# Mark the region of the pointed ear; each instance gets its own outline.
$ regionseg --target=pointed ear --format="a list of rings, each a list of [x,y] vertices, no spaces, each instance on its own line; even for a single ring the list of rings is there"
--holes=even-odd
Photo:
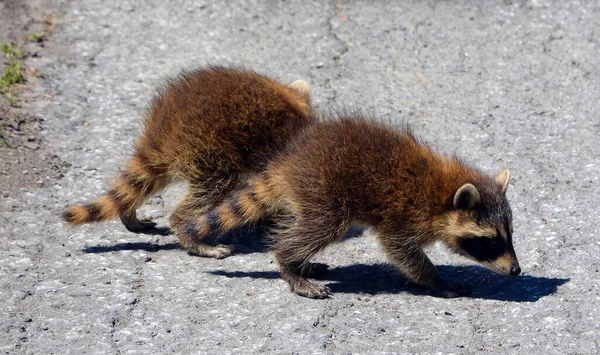
[[[510,174],[509,169],[504,169],[495,177],[495,181],[501,186],[501,189],[502,193],[506,193],[508,186]]]
[[[307,101],[311,100],[310,99],[310,84],[307,82],[303,80],[297,80],[286,86],[290,89],[294,91]]]
[[[454,196],[453,204],[455,208],[468,210],[473,209],[476,204],[480,202],[480,195],[478,191],[475,186],[469,183],[467,183],[460,187],[457,191]]]

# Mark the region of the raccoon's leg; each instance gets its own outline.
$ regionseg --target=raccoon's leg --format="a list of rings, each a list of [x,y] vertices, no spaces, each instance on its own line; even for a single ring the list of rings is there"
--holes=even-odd
[[[443,279],[433,264],[421,248],[410,247],[405,245],[390,245],[389,238],[383,238],[382,240],[387,253],[395,267],[412,282],[428,288],[433,291],[436,295],[447,298],[451,298],[463,296],[469,294],[471,290],[468,286],[460,285],[451,286]]]
[[[331,290],[326,286],[314,284],[307,280],[306,276],[314,276],[311,269],[315,268],[317,272],[323,274],[328,265],[308,263],[309,259],[328,245],[341,239],[349,227],[349,223],[335,218],[325,218],[321,216],[303,216],[295,221],[289,228],[284,230],[276,237],[277,241],[274,247],[275,254],[279,265],[282,278],[290,284],[292,292],[305,297],[319,299],[326,298],[332,295]]]
[[[328,273],[329,265],[322,263],[316,263],[310,262],[300,268],[300,272],[303,277],[310,278],[319,279],[323,277]]]

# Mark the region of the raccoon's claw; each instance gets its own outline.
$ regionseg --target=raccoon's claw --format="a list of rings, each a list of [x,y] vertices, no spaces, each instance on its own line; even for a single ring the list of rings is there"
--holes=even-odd
[[[293,290],[297,294],[304,297],[316,299],[324,299],[333,296],[333,292],[327,286],[319,285],[314,284],[307,281],[300,285],[296,285]]]
[[[437,295],[444,298],[455,298],[465,296],[471,293],[472,292],[472,288],[470,286],[462,284],[457,284],[453,285],[448,287],[450,288],[440,291],[436,292]]]
[[[217,246],[215,247],[214,248],[214,254],[213,254],[215,258],[220,259],[230,256],[233,252],[233,250],[231,247],[221,246]]]

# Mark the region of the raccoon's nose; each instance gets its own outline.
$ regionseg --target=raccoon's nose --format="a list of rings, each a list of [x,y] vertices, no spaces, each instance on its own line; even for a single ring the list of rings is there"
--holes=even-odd
[[[509,276],[518,276],[521,272],[521,270],[519,266],[517,265],[513,265],[510,270],[509,274],[511,275]]]

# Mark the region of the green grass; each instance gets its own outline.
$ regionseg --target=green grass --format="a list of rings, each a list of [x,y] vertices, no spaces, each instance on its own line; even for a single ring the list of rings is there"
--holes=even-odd
[[[8,63],[4,73],[0,73],[0,92],[5,95],[10,103],[14,103],[15,99],[12,94],[11,87],[12,85],[24,82],[25,78],[24,74],[23,59],[23,50],[22,45],[14,46],[12,44],[0,42],[0,49],[5,53]]]
[[[4,136],[4,133],[1,127],[0,128],[0,147],[3,146],[7,146],[7,143]]]
[[[6,43],[0,43],[0,47],[5,54],[8,60],[8,65],[4,74],[1,80],[7,84],[10,85],[23,82],[24,80],[23,55],[23,50],[22,45],[15,47],[13,45]]]
[[[36,32],[29,35],[29,40],[33,42],[43,42],[46,38],[46,33],[43,31],[39,32]]]

